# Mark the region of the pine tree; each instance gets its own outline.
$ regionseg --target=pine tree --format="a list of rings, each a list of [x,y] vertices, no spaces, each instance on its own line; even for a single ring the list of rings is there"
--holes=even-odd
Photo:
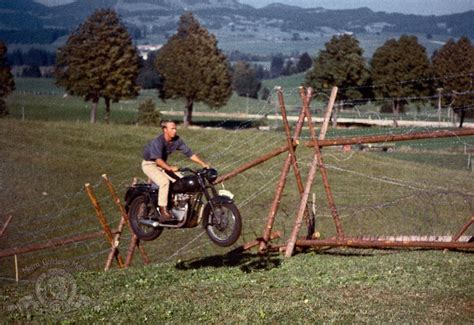
[[[338,97],[342,100],[351,99],[357,99],[363,97],[362,92],[357,87],[364,86],[368,79],[369,75],[363,55],[363,50],[359,45],[359,41],[354,37],[350,35],[333,36],[330,41],[325,44],[325,47],[314,60],[313,69],[308,71],[306,75],[306,84],[320,90],[329,88],[335,86],[339,87]]]
[[[0,117],[8,115],[8,110],[5,103],[4,98],[8,95],[15,90],[15,84],[13,76],[11,73],[11,69],[9,65],[6,60],[7,47],[0,39]]]
[[[313,60],[310,55],[306,52],[304,52],[299,58],[297,65],[297,68],[298,72],[304,72],[310,68],[311,68],[313,61]]]
[[[159,51],[156,60],[156,67],[163,80],[163,86],[160,97],[164,99],[171,98],[185,98],[186,102],[183,122],[186,128],[192,122],[192,114],[194,102],[199,101],[204,103],[213,108],[219,108],[225,105],[232,94],[231,81],[231,75],[226,56],[217,48],[217,39],[198,23],[192,14],[188,12],[181,16],[177,31]]]
[[[429,95],[432,91],[427,79],[431,74],[431,66],[425,48],[419,44],[417,38],[413,36],[402,35],[399,40],[391,39],[385,42],[383,46],[379,47],[374,53],[371,64],[371,77],[372,81],[375,85],[374,90],[376,96],[392,98],[394,114],[398,116],[400,112],[401,106],[406,101],[406,97],[421,97]]]
[[[57,52],[56,69],[57,84],[66,88],[67,92],[71,94],[84,97],[86,101],[92,101],[91,118],[93,124],[96,120],[97,105],[100,98],[104,98],[106,106],[105,122],[108,123],[110,114],[110,101],[117,102],[122,99],[133,98],[138,95],[139,88],[136,83],[139,70],[139,59],[137,51],[133,44],[129,33],[120,20],[116,12],[111,9],[99,9],[86,19],[69,37],[65,46],[61,47]]]
[[[261,87],[261,83],[256,77],[256,71],[246,62],[242,61],[238,61],[233,68],[233,77],[232,75],[233,83],[233,88],[239,96],[245,96],[257,99],[258,97],[258,93]]]
[[[462,37],[456,42],[451,39],[432,55],[432,59],[433,71],[438,80],[437,86],[442,88],[443,98],[447,98],[450,104],[461,117],[460,127],[461,126],[465,116],[474,117],[474,96],[472,92],[474,89],[474,47],[467,37]]]

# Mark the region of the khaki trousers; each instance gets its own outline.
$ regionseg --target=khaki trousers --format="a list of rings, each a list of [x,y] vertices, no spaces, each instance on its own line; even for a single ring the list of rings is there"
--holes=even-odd
[[[158,167],[154,161],[147,161],[143,160],[141,165],[142,169],[146,176],[148,176],[152,181],[159,186],[158,201],[158,205],[166,207],[168,203],[168,199],[169,187],[170,181],[174,183],[174,180],[166,174],[162,168]]]

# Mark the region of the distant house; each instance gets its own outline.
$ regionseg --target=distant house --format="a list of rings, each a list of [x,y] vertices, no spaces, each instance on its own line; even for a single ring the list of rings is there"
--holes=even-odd
[[[145,60],[147,60],[148,56],[148,55],[150,52],[159,50],[163,45],[161,44],[148,44],[146,45],[138,45],[137,48],[139,52],[139,55]]]

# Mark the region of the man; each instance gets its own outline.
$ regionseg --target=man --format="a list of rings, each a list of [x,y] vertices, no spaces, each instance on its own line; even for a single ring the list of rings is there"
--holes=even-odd
[[[174,220],[167,208],[168,203],[169,183],[176,180],[166,173],[173,173],[178,171],[178,167],[169,165],[166,160],[170,154],[177,150],[181,152],[193,161],[205,168],[209,168],[209,164],[201,160],[198,155],[194,154],[192,151],[176,133],[177,131],[176,124],[171,121],[165,121],[161,123],[162,130],[162,134],[157,137],[145,146],[142,164],[142,170],[153,182],[159,186],[158,203],[160,215],[160,222],[168,222]]]

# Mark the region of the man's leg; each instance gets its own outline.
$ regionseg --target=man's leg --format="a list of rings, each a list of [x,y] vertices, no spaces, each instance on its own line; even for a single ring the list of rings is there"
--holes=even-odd
[[[168,200],[169,186],[170,181],[168,177],[165,173],[161,168],[157,167],[155,163],[150,161],[142,161],[142,170],[153,182],[159,186],[158,197],[158,204],[160,211],[161,216],[162,214],[163,220],[161,221],[169,221],[174,220],[167,209]]]

